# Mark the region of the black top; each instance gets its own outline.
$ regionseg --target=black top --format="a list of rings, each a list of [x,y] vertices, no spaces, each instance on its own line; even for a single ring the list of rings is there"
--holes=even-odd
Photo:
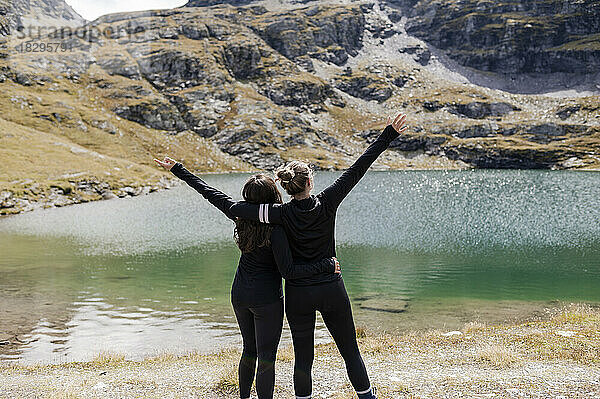
[[[294,199],[284,204],[267,204],[259,205],[242,202],[237,203],[228,210],[233,216],[267,223],[282,224],[290,240],[290,247],[295,260],[303,262],[313,262],[320,259],[336,256],[335,245],[335,221],[337,209],[342,201],[365,174],[368,169],[379,156],[398,135],[394,128],[389,124],[380,135],[355,162],[352,166],[343,173],[335,182],[320,193],[301,200]],[[329,282],[342,278],[340,274],[322,273],[316,275],[286,280],[288,285],[311,285]]]
[[[241,255],[231,291],[231,301],[237,305],[256,306],[274,302],[280,299],[283,295],[281,283],[281,277],[288,279],[301,279],[317,274],[334,274],[335,268],[335,260],[330,257],[305,264],[293,264],[293,259],[284,229],[280,226],[274,225],[270,237],[271,245],[257,248],[251,252],[245,253]],[[203,180],[191,173],[180,163],[176,163],[171,170],[173,174],[184,181],[202,195],[213,205],[224,213],[229,218],[235,221],[235,217],[228,211],[236,202],[224,193],[206,184]]]

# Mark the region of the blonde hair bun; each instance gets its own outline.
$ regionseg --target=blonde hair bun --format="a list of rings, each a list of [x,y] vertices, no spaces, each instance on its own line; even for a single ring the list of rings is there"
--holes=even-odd
[[[276,170],[275,174],[281,185],[289,195],[297,195],[305,190],[312,171],[308,165],[304,162],[298,161],[292,161]]]

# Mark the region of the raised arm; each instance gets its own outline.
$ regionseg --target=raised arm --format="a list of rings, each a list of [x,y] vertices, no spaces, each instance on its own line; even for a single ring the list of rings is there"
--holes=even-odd
[[[234,217],[238,217],[244,219],[258,221],[262,223],[282,224],[281,217],[281,204],[254,204],[242,201],[233,204],[229,210],[229,211]]]
[[[271,236],[271,245],[276,263],[283,278],[287,280],[303,278],[309,277],[317,274],[328,273],[339,273],[340,271],[336,258],[326,258],[314,263],[304,264],[306,263],[298,263],[294,264],[288,241],[283,227],[279,226],[274,226]]]
[[[369,168],[374,162],[389,146],[391,142],[408,128],[403,126],[406,119],[406,115],[399,115],[393,123],[388,125],[380,135],[354,163],[351,167],[344,172],[335,182],[321,192],[320,196],[331,206],[336,209],[349,193],[366,173]]]
[[[180,163],[166,157],[164,161],[154,160],[159,164],[172,172],[176,176],[185,182],[199,193],[213,205],[226,215],[230,219],[235,220],[235,217],[228,211],[235,202],[233,199],[224,193],[210,186],[200,178],[190,172]]]

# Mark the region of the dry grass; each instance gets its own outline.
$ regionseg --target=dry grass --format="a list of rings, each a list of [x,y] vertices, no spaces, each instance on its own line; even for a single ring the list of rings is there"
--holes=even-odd
[[[351,384],[347,383],[339,387],[335,393],[331,396],[330,395],[330,399],[352,399],[356,397],[355,391],[354,390]]]
[[[600,308],[583,304],[572,304],[555,313],[548,321],[528,323],[529,331],[524,335],[512,338],[513,342],[520,344],[529,355],[538,360],[558,360],[573,361],[580,364],[591,365],[600,363],[600,321]]]
[[[564,337],[552,332],[545,332],[543,333],[531,333],[520,339],[521,342],[531,356],[539,360],[563,360],[572,361],[582,364],[600,364],[600,343],[597,337],[588,337],[584,335],[577,335],[570,337]]]
[[[560,378],[572,380],[583,370],[596,370],[600,356],[600,336],[598,330],[600,311],[596,308],[583,305],[572,305],[550,315],[544,320],[514,325],[488,326],[476,322],[465,324],[462,335],[444,336],[440,331],[414,332],[398,335],[372,332],[366,329],[358,329],[359,344],[380,398],[398,398],[441,397],[449,393],[470,397],[514,385],[516,381],[505,376],[511,372],[518,381],[521,369],[516,365],[526,365],[529,370],[541,370],[545,373],[550,369]],[[90,362],[45,366],[1,366],[0,379],[23,375],[23,381],[38,379],[36,390],[40,397],[63,398],[74,398],[80,391],[59,389],[49,383],[47,377],[69,375],[76,384],[69,387],[85,387],[88,383],[81,379],[98,379],[98,371],[107,371],[109,376],[121,376],[120,384],[143,393],[140,397],[162,397],[173,389],[163,378],[164,372],[177,374],[175,381],[201,397],[210,399],[235,398],[238,394],[237,366],[240,354],[239,350],[225,350],[215,354],[192,353],[180,356],[166,353],[140,361],[127,361],[122,355],[106,353],[101,354]],[[317,393],[326,386],[327,398],[347,399],[356,397],[352,387],[347,382],[342,361],[334,343],[316,345],[315,378]],[[286,345],[279,350],[278,383],[288,379],[288,384],[276,386],[276,398],[290,397],[293,360],[293,348]],[[538,388],[525,380],[516,383],[524,393]],[[564,336],[558,335],[559,331],[575,331],[575,335]],[[473,373],[476,369],[477,375],[456,377],[457,373]],[[563,384],[553,382],[547,389]]]
[[[477,322],[469,322],[464,325],[462,329],[462,332],[467,333],[472,333],[479,332],[484,330],[488,327],[485,323]]]
[[[506,346],[499,344],[490,344],[483,347],[478,351],[476,356],[479,361],[490,364],[495,367],[502,368],[510,366],[517,362],[518,356],[516,352],[510,348]]]
[[[227,349],[221,351],[212,357],[210,363],[214,365],[213,372],[218,376],[214,388],[218,392],[225,395],[237,394],[238,390],[238,365],[240,353],[238,350],[232,349]],[[202,359],[206,359],[210,356],[204,355],[196,355],[192,354],[187,356],[188,360],[195,361]]]
[[[367,333],[364,330],[362,336],[359,336],[358,338],[360,345],[362,351],[369,354],[377,354],[390,353],[394,351],[398,348],[399,341],[398,337],[393,335],[384,333],[373,335]]]
[[[294,352],[293,345],[289,344],[291,345],[281,346],[279,347],[277,355],[277,361],[288,362],[293,362],[294,360]]]
[[[587,304],[571,304],[552,317],[551,323],[562,324],[574,324],[590,328],[596,328],[600,327],[600,309],[591,306]]]
[[[388,384],[377,391],[378,396],[382,398],[395,398],[399,396],[397,395],[402,395],[403,398],[411,399],[416,397],[410,394],[409,388],[400,382],[393,382]]]
[[[226,363],[220,371],[217,383],[215,385],[215,390],[220,393],[225,394],[234,394],[238,392],[238,373],[236,365]]]
[[[356,327],[356,334],[357,338],[361,339],[362,338],[366,338],[367,334],[367,329],[361,326],[357,326],[359,327]]]
[[[82,397],[77,394],[72,392],[57,392],[59,393],[54,393],[50,394],[45,398],[49,399],[79,399]]]
[[[117,354],[105,352],[99,354],[90,362],[93,366],[98,367],[116,366],[125,362],[125,356],[121,354]]]

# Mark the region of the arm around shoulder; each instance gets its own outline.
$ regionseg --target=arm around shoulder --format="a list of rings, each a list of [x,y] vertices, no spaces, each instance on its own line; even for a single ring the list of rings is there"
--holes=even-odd
[[[280,224],[282,223],[281,218],[281,204],[255,204],[244,201],[232,203],[229,211],[233,216],[238,218],[256,221],[263,223]]]
[[[290,248],[284,229],[280,226],[274,226],[271,236],[271,245],[276,263],[281,275],[284,279],[289,280],[310,277],[314,275],[325,273],[336,273],[336,258],[329,258],[323,259],[317,262],[307,263],[294,263]]]

